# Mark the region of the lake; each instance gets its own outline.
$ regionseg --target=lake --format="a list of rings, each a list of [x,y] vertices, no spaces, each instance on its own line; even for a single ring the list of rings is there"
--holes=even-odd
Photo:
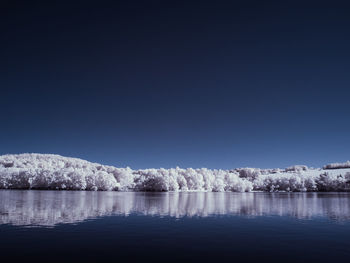
[[[0,250],[2,258],[14,261],[49,262],[119,262],[130,261],[167,262],[203,262],[226,261],[248,262],[259,261],[282,262],[328,262],[340,260],[345,261],[350,257],[350,193],[242,193],[188,192],[178,193],[172,192],[156,193],[134,192],[115,192],[0,190]]]

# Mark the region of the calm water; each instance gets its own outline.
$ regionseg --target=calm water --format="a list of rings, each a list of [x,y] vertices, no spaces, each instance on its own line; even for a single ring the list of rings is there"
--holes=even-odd
[[[51,262],[55,261],[68,262],[114,262],[135,261],[168,262],[192,261],[204,262],[225,261],[248,262],[256,261],[289,262],[329,262],[338,260],[347,261],[350,256],[350,194],[346,193],[135,193],[101,192],[47,191],[14,191],[0,190],[0,252],[2,258],[35,262]]]

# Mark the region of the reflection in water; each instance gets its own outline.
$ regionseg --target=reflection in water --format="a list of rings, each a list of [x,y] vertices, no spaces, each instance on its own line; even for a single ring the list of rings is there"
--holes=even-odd
[[[325,217],[334,220],[345,220],[350,219],[350,193],[230,193],[196,192],[174,193],[110,192],[58,191],[30,191],[0,190],[0,224],[9,224],[25,226],[53,226],[60,223],[76,223],[88,219],[92,219],[103,216],[114,215],[128,216],[130,214],[137,214],[155,216],[169,216],[178,218],[186,216],[190,217],[195,216],[202,217],[222,215],[269,216],[292,216],[298,218]]]

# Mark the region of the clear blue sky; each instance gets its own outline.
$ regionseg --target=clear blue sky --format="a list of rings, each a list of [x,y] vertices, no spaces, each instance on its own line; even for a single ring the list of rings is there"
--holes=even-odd
[[[129,166],[133,168],[167,167],[204,167],[225,169],[239,167],[283,167],[294,164],[317,166],[330,162],[350,160],[350,29],[350,8],[345,2],[329,1],[177,1],[80,1],[6,1],[0,12],[0,89],[0,111],[1,115],[0,138],[0,154],[31,152],[60,154],[118,166]]]

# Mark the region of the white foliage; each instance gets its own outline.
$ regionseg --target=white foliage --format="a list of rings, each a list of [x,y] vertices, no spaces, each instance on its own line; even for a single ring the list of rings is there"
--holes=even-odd
[[[331,163],[324,166],[323,169],[337,169],[350,168],[350,161],[348,161],[344,163]]]
[[[293,166],[287,167],[285,170],[285,171],[290,172],[299,172],[308,170],[308,167],[304,165],[295,165]]]
[[[58,155],[42,154],[21,154],[17,155],[6,155],[0,156],[0,188],[5,189],[53,189],[76,190],[96,190],[139,191],[204,191],[221,192],[226,191],[245,192],[254,191],[345,191],[350,190],[350,169],[329,170],[313,169],[300,165],[288,167],[284,170],[277,169],[240,168],[233,170],[211,170],[206,168],[196,169],[191,168],[183,169],[178,167],[169,169],[155,169],[133,170],[129,168],[118,168],[89,162],[81,159],[64,157]],[[342,168],[345,164],[332,164],[331,167]]]

